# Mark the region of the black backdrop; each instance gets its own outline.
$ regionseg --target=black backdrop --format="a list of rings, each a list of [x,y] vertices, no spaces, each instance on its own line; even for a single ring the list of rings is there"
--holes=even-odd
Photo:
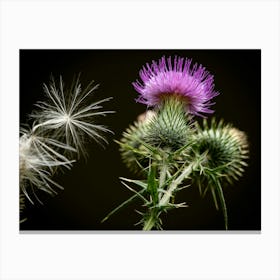
[[[45,205],[37,203],[33,206],[27,202],[25,216],[29,219],[20,225],[20,230],[140,230],[142,226],[134,226],[141,217],[133,210],[141,205],[136,202],[118,212],[102,225],[100,221],[114,208],[128,198],[131,194],[119,181],[119,177],[136,178],[129,172],[121,161],[115,139],[120,139],[123,131],[146,109],[144,105],[135,103],[136,93],[130,84],[138,78],[138,72],[144,63],[159,59],[163,55],[176,55],[190,58],[206,67],[215,77],[215,89],[221,93],[215,99],[216,103],[213,107],[217,119],[221,118],[247,133],[250,145],[250,154],[249,165],[243,177],[233,185],[223,187],[228,209],[229,230],[261,230],[261,151],[260,147],[261,133],[261,50],[255,50],[20,50],[20,124],[28,123],[28,115],[34,108],[34,102],[45,99],[41,84],[48,83],[51,74],[57,78],[62,75],[66,86],[71,84],[73,75],[81,73],[82,86],[93,80],[101,86],[94,94],[96,100],[112,96],[113,100],[105,104],[105,109],[117,111],[99,121],[114,131],[114,135],[107,135],[110,144],[104,149],[93,142],[88,144],[87,149],[89,156],[87,161],[81,160],[74,164],[73,170],[58,173],[53,179],[66,188],[53,197],[38,191],[37,193]],[[224,230],[222,211],[216,211],[210,193],[202,200],[197,189],[193,187],[182,190],[176,197],[177,202],[186,201],[189,207],[170,211],[162,217],[164,230]]]

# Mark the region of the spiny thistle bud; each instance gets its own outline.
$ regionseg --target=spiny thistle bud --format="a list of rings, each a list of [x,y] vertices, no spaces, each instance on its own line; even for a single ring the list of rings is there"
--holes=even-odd
[[[223,214],[225,226],[225,229],[228,229],[228,220],[227,209],[222,187],[221,181],[224,177],[229,183],[232,183],[232,178],[237,179],[242,176],[244,171],[243,167],[247,165],[245,161],[248,157],[248,141],[245,133],[235,128],[229,124],[223,124],[223,121],[217,122],[214,117],[209,128],[207,122],[204,118],[203,127],[200,127],[197,123],[197,132],[194,136],[195,141],[194,142],[193,149],[195,153],[195,157],[200,158],[200,163],[193,174],[193,179],[197,182],[201,196],[204,196],[208,190],[211,192],[216,209],[219,209],[217,198],[218,195]]]
[[[248,141],[245,133],[235,128],[229,124],[224,125],[222,120],[217,123],[214,117],[211,122],[211,126],[209,128],[206,120],[205,119],[201,128],[197,123],[197,132],[194,137],[195,139],[194,150],[199,155],[205,154],[205,159],[202,164],[202,168],[206,168],[226,178],[231,183],[231,178],[238,179],[244,171],[243,167],[247,165],[245,161],[248,157]]]
[[[123,134],[123,136],[120,142],[120,151],[123,162],[125,163],[129,170],[137,174],[142,173],[144,169],[148,166],[148,160],[146,154],[146,150],[142,143],[143,142],[147,132],[147,127],[148,125],[155,115],[155,111],[149,110],[137,117],[139,118],[134,122],[134,124],[129,126]]]

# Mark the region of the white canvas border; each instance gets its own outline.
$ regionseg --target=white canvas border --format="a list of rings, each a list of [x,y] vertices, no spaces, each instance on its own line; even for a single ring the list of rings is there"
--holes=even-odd
[[[90,1],[12,1],[1,1],[1,97],[0,101],[1,109],[1,174],[1,200],[0,279],[156,279],[280,279],[279,226],[279,100],[279,1],[273,1]],[[223,49],[250,48],[262,50],[262,229],[261,234],[250,233],[228,234],[207,233],[203,234],[192,233],[184,234],[61,234],[18,234],[18,161],[19,49],[26,48],[94,49],[105,48],[145,48]]]

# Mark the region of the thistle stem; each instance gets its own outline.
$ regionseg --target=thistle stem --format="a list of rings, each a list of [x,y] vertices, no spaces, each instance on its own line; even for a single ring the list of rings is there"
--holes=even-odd
[[[166,181],[166,177],[168,169],[168,164],[164,161],[161,168],[160,172],[159,183],[159,189],[162,190],[165,182]],[[158,193],[159,199],[160,200],[162,196],[162,192],[160,192]]]
[[[165,206],[169,203],[170,199],[171,198],[173,193],[179,184],[192,172],[192,170],[196,163],[192,163],[186,167],[183,171],[170,185],[168,189],[159,202],[159,205],[160,207]]]
[[[145,222],[143,228],[144,231],[148,231],[152,229],[154,226],[156,222],[156,220],[153,212],[152,212],[148,219]]]
[[[165,193],[159,201],[158,205],[159,208],[152,209],[148,217],[149,218],[145,220],[143,228],[144,231],[148,231],[152,229],[155,225],[157,221],[158,211],[162,211],[158,209],[168,204],[175,190],[182,182],[187,176],[191,174],[193,168],[197,163],[198,162],[194,162],[189,164],[175,180],[171,183],[169,187]],[[160,180],[159,186],[163,186],[166,178],[167,170],[167,166],[165,163],[162,168],[160,173],[160,177],[159,182]]]

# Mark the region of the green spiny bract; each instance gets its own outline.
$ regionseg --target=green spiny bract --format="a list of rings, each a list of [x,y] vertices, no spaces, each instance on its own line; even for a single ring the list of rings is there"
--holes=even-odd
[[[184,110],[185,106],[181,99],[175,96],[167,96],[162,99],[161,103],[156,112],[156,114],[150,122],[147,128],[147,132],[144,138],[147,143],[155,147],[162,148],[160,149],[175,151],[186,145],[190,139],[190,121],[186,114]]]

